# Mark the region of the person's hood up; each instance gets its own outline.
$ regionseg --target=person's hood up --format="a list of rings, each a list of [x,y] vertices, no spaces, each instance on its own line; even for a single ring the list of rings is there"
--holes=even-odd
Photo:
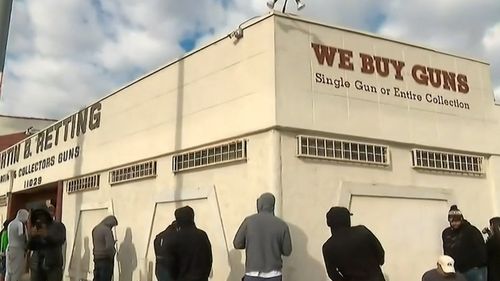
[[[326,216],[327,224],[331,229],[346,228],[351,226],[351,217],[350,219],[351,214],[347,208],[343,207],[333,207],[327,212]]]
[[[16,219],[24,223],[26,223],[28,221],[29,217],[29,212],[25,209],[19,209],[16,215]]]
[[[257,210],[259,213],[262,212],[273,213],[274,215],[275,202],[275,198],[273,194],[269,193],[263,193],[257,200]]]
[[[189,206],[184,206],[186,207],[182,207],[175,210],[175,217],[177,226],[181,228],[183,227],[195,225],[194,220],[194,210]]]
[[[118,225],[118,222],[116,217],[112,215],[110,215],[103,219],[101,223],[102,224],[110,228],[112,228]]]

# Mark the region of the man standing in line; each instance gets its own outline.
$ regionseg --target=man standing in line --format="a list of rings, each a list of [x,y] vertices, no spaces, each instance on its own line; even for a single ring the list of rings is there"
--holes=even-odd
[[[168,241],[175,232],[177,232],[177,224],[174,220],[165,230],[161,232],[155,237],[154,244],[154,248],[156,259],[155,275],[156,275],[158,281],[173,281],[173,275],[171,271],[173,267],[174,258],[168,254],[167,243]]]
[[[173,280],[180,281],[208,281],[212,267],[212,253],[210,241],[206,233],[202,230],[196,227],[194,219],[194,211],[189,205],[175,210],[175,215],[177,230],[166,236],[164,241],[165,245],[165,255],[172,258],[167,270],[172,274]]]
[[[487,271],[486,267],[487,261],[487,253],[485,243],[481,233],[477,228],[464,219],[462,214],[456,205],[452,205],[448,214],[448,219],[450,226],[443,231],[442,236],[444,254],[453,258],[455,262],[455,269],[459,272],[463,274],[468,281],[487,281]]]
[[[348,209],[343,207],[332,207],[326,215],[327,223],[331,230],[332,236],[324,243],[322,251],[327,272],[331,280],[336,281],[341,281],[345,280],[354,281],[384,281],[385,279],[380,266],[384,264],[385,251],[379,241],[369,229],[362,225],[351,227],[350,213]]]
[[[19,281],[21,277],[25,270],[25,261],[27,241],[27,236],[25,224],[28,220],[29,216],[29,211],[22,209],[17,212],[16,218],[7,226],[8,240],[9,242],[6,253],[6,274],[5,281]]]
[[[263,193],[257,201],[257,209],[258,213],[245,218],[234,237],[233,244],[236,249],[246,249],[246,261],[244,281],[259,281],[263,280],[270,281],[282,281],[282,269],[283,265],[282,256],[289,256],[292,251],[292,244],[289,229],[286,223],[274,215],[275,197],[270,193]]]
[[[49,212],[45,209],[39,209],[32,212],[31,219],[32,226],[30,238],[28,242],[28,249],[32,250],[32,254],[30,259],[31,279],[33,281],[62,281],[63,275],[63,257],[62,248],[66,240],[66,231],[65,226],[61,222],[53,221],[53,219]]]
[[[422,281],[466,281],[465,277],[460,273],[456,273],[454,266],[454,261],[450,256],[443,255],[438,258],[437,264],[437,268],[427,271],[422,277]]]
[[[107,216],[92,231],[93,246],[94,264],[94,281],[110,281],[112,280],[114,265],[114,258],[116,253],[115,244],[116,242],[111,228],[118,226],[118,222],[116,216]]]

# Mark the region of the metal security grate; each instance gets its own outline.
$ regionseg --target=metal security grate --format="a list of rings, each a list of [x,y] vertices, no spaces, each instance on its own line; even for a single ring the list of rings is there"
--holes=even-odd
[[[304,157],[352,162],[373,164],[380,165],[389,165],[388,148],[387,146],[364,143],[352,142],[341,140],[299,135],[301,136],[297,136],[298,150],[298,157]]]
[[[109,181],[111,185],[135,180],[154,177],[157,175],[157,161],[150,161],[141,163],[120,168],[110,171],[109,176]]]
[[[247,155],[247,140],[238,140],[232,142],[188,152],[172,156],[172,168],[174,172],[176,172],[215,165],[220,164],[242,160],[246,159]]]
[[[2,195],[0,197],[0,207],[2,207],[7,206],[8,200],[8,198],[6,194]]]
[[[99,189],[100,183],[100,175],[92,175],[90,176],[82,177],[74,179],[67,181],[67,190],[68,194],[72,193],[85,191]]]
[[[484,157],[469,155],[452,153],[435,151],[416,149],[412,149],[412,157],[413,167],[432,170],[437,170],[470,174],[484,174],[484,169],[483,165]]]

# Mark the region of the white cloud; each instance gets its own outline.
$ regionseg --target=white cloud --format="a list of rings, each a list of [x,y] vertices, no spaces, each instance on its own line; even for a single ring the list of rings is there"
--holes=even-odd
[[[70,113],[137,77],[167,63],[182,53],[181,40],[194,41],[197,47],[227,34],[249,17],[266,14],[265,0],[100,0],[80,1],[38,0],[34,1],[16,0],[14,4],[2,101],[0,105],[0,114],[35,115],[58,118]],[[294,0],[289,0],[288,11],[321,22],[374,32],[407,41],[486,60],[492,64],[492,75],[497,97],[500,97],[500,52],[496,52],[500,46],[500,0],[423,0],[419,1],[373,0],[304,0],[307,8],[297,13]],[[281,10],[284,0],[280,0],[275,8]]]

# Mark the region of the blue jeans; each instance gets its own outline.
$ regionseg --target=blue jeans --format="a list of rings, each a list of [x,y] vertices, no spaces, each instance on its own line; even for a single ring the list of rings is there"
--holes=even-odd
[[[113,259],[109,258],[111,259],[95,259],[94,262],[94,277],[93,281],[111,281],[113,275],[114,263]]]
[[[158,263],[156,263],[155,274],[158,281],[173,281],[173,279],[170,273],[166,267]]]
[[[467,281],[487,281],[487,268],[485,267],[480,267],[482,268],[475,267],[463,273]]]

